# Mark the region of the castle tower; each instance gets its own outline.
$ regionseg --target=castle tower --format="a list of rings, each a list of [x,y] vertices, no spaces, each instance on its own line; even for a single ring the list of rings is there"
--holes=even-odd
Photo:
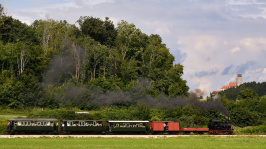
[[[242,74],[237,74],[236,81],[236,85],[238,86],[242,84]]]

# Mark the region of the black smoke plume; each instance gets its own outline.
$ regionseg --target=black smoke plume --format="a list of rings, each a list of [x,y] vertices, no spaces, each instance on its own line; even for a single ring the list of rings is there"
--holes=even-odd
[[[76,45],[74,41],[66,37],[62,40],[59,50],[60,50],[60,55],[58,55],[54,56],[52,61],[48,67],[48,71],[45,73],[45,77],[43,81],[45,83],[53,83],[51,84],[59,83],[63,83],[72,78],[72,76],[78,75],[80,73],[84,58],[86,57],[86,50],[80,46]]]
[[[190,92],[188,98],[180,97],[174,97],[170,98],[166,95],[162,93],[156,98],[146,93],[152,88],[152,83],[147,79],[143,78],[139,78],[136,82],[135,87],[129,91],[110,91],[104,92],[99,88],[91,88],[83,86],[78,86],[73,84],[68,86],[64,86],[62,97],[56,97],[55,100],[58,105],[83,107],[96,106],[120,105],[123,106],[138,105],[136,104],[144,105],[151,108],[170,109],[178,108],[180,107],[191,106],[198,109],[207,110],[215,110],[220,112],[229,117],[229,113],[227,110],[219,100],[220,97],[215,97],[215,101],[210,101],[202,102],[197,99],[201,96],[205,96],[206,92],[199,89]],[[77,74],[77,62],[78,60],[81,68],[82,62],[86,55],[86,51],[82,47],[75,45],[73,41],[67,38],[62,40],[61,51],[61,55],[55,56],[49,67],[49,71],[46,72],[46,76],[44,80],[44,84],[53,84],[58,83],[62,84],[67,80],[71,80],[73,76]]]

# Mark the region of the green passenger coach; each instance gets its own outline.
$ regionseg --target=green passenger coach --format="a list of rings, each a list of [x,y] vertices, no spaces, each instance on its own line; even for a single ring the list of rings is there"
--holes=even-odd
[[[108,121],[109,125],[108,123],[109,131],[111,133],[124,133],[122,132],[127,133],[145,133],[147,132],[149,127],[146,125],[150,122],[148,121],[114,121],[110,120]]]
[[[10,134],[21,134],[32,133],[41,134],[39,133],[46,134],[53,134],[57,132],[57,130],[56,132],[57,127],[55,123],[57,122],[57,119],[47,119],[42,118],[38,119],[9,119],[8,121],[10,122],[8,126],[8,131],[6,131]]]
[[[69,134],[75,133],[81,134],[79,133],[105,133],[104,121],[102,120],[63,120],[63,123],[64,125],[61,124],[61,131],[65,134],[71,133]]]

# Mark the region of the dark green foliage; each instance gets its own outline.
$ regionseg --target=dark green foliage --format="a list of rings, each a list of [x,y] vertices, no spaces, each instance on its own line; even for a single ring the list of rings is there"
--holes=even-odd
[[[234,89],[232,88],[225,91],[221,93],[222,97],[222,99],[221,100],[230,112],[231,119],[233,124],[241,127],[261,125],[265,120],[266,116],[265,107],[265,97],[260,97],[258,96],[265,94],[261,91],[265,89],[264,87],[265,83],[266,82],[260,83],[250,82],[252,83],[245,83],[243,84],[239,87]],[[230,98],[234,93],[234,98],[238,99],[236,102],[232,100],[229,100],[225,97],[229,97],[227,95],[228,93]],[[260,95],[257,94],[259,93]]]
[[[241,107],[237,106],[231,111],[230,115],[231,113],[231,119],[232,123],[236,125],[241,127],[250,126],[254,126],[262,124],[262,122],[263,122],[261,118],[258,114],[257,112],[253,112],[246,109],[247,108],[243,108]]]
[[[25,106],[35,106],[52,108],[65,107],[77,107],[83,109],[88,109],[93,108],[93,104],[88,103],[96,95],[90,91],[99,89],[105,93],[111,91],[127,91],[134,92],[135,82],[142,77],[146,78],[152,82],[151,86],[145,90],[145,94],[150,94],[155,98],[162,92],[171,97],[180,95],[186,96],[189,89],[186,84],[186,81],[181,79],[183,72],[183,66],[178,64],[173,67],[174,58],[158,34],[149,36],[141,32],[134,24],[130,24],[125,21],[121,21],[115,29],[113,22],[106,18],[103,22],[100,18],[86,17],[82,17],[77,21],[80,25],[81,29],[69,24],[65,21],[56,21],[48,18],[47,20],[35,20],[33,24],[29,26],[9,16],[5,16],[3,12],[0,19],[1,23],[0,60],[1,64],[0,77],[1,87],[0,96],[0,101],[1,105],[11,108],[17,108]],[[132,102],[136,105],[138,102]]]
[[[246,82],[248,83],[244,83],[239,86],[240,87],[234,88],[230,88],[224,91],[223,91],[226,95],[227,98],[232,100],[236,100],[241,90],[243,93],[243,90],[248,89],[250,89],[254,91],[259,97],[265,95],[266,95],[266,82],[261,82],[263,83],[257,82]]]
[[[30,113],[29,113],[27,117],[32,118],[54,118],[60,120],[71,120],[76,119],[76,115],[74,111],[73,110],[61,109],[47,110],[47,109],[43,111],[34,111]]]
[[[252,89],[246,88],[248,89],[242,90],[240,91],[237,99],[239,100],[244,99],[248,99],[257,100],[258,98],[258,94],[256,94]]]
[[[81,31],[83,35],[87,36],[87,35],[91,37],[95,40],[100,42],[100,43],[109,47],[114,46],[114,42],[116,38],[117,34],[117,31],[112,21],[107,17],[106,16],[105,21],[103,21],[99,18],[95,18],[86,16],[84,17],[80,17],[80,18],[77,22],[79,23],[81,30]]]

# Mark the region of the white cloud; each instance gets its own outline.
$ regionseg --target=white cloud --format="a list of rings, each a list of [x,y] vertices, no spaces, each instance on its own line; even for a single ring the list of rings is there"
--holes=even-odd
[[[253,52],[256,51],[261,51],[262,49],[266,49],[266,38],[245,38],[239,41],[239,42],[241,45],[242,46],[246,49]]]
[[[81,4],[86,4],[88,6],[93,6],[106,3],[111,3],[115,1],[113,0],[76,0],[76,3]]]
[[[171,29],[170,29],[173,25],[173,23],[172,22],[168,22],[154,21],[147,21],[143,22],[144,25],[150,28],[153,28],[156,34],[163,35],[168,35],[172,33]]]
[[[246,18],[253,18],[255,19],[262,18],[266,19],[266,1],[250,0],[229,0],[227,4],[228,7],[232,14],[238,16]]]
[[[266,74],[266,68],[263,68],[263,69],[262,73],[265,74]]]
[[[240,51],[240,48],[238,47],[236,47],[232,49],[231,52],[234,53]]]

